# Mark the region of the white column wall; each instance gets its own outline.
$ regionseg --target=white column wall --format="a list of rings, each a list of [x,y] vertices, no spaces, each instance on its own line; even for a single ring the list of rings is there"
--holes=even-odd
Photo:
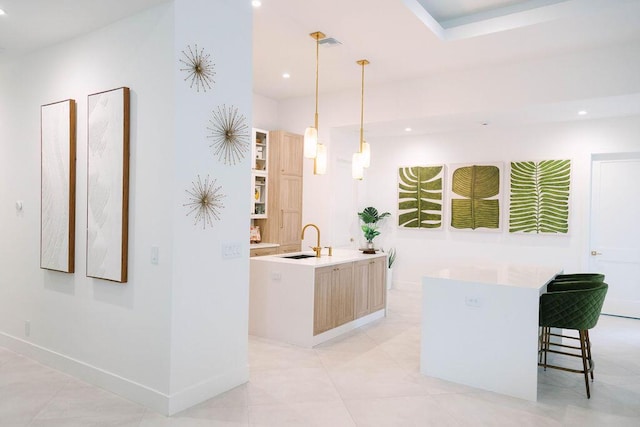
[[[189,87],[181,73],[175,76],[176,106],[174,159],[176,166],[172,189],[175,200],[173,207],[173,260],[171,371],[172,400],[169,412],[174,413],[197,402],[229,389],[248,380],[248,305],[250,182],[250,150],[239,165],[226,164],[214,156],[207,137],[213,110],[219,106],[236,107],[245,118],[250,133],[252,122],[252,72],[251,61],[252,13],[250,3],[224,0],[175,0],[176,58],[181,50],[196,43],[212,55],[216,73],[214,89],[199,93]],[[207,175],[216,180],[225,196],[219,221],[203,230],[202,225],[194,226],[193,216],[186,217],[186,191],[199,174],[203,181]],[[223,260],[222,245],[240,245],[242,256]]]

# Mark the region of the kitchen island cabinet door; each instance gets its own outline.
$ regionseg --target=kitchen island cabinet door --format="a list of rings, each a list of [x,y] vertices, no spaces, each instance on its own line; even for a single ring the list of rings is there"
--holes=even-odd
[[[386,304],[386,275],[387,271],[386,264],[386,258],[376,258],[376,259],[369,261],[369,312],[374,312],[385,308]]]
[[[315,269],[314,299],[314,320],[313,335],[315,336],[332,328],[332,320],[331,297],[333,271],[335,267],[331,266],[320,268]]]
[[[369,304],[369,260],[359,261],[354,263],[354,288],[355,296],[354,294],[355,317],[359,318],[370,313]]]
[[[374,259],[355,262],[355,271],[354,275],[355,289],[355,318],[359,318],[385,308],[386,300],[386,258],[379,257]]]
[[[354,312],[354,298],[353,263],[347,263],[336,266],[330,266],[316,269],[315,275],[314,296],[314,336],[351,321],[355,319]]]
[[[331,294],[331,300],[333,308],[333,327],[337,327],[355,319],[354,312],[354,295],[353,266],[352,262],[347,264],[342,264],[335,268],[333,272]]]

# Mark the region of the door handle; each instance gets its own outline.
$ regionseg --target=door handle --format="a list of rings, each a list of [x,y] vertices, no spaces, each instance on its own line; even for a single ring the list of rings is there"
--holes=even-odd
[[[594,256],[601,255],[603,254],[594,250],[591,251],[591,256]]]

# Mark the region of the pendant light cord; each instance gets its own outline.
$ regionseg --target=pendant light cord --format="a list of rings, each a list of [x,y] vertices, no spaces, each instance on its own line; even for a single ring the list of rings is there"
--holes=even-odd
[[[317,132],[318,130],[318,99],[319,77],[319,42],[320,34],[315,34],[316,42],[316,75],[315,98],[315,126]]]
[[[361,116],[360,137],[359,150],[361,154],[363,151],[364,133],[363,129],[364,107],[364,72],[365,62],[361,61],[362,70],[361,85]]]

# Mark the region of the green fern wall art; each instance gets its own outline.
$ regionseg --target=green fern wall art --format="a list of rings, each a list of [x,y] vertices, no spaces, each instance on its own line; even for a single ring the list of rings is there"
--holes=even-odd
[[[509,232],[514,233],[545,233],[566,234],[568,230],[569,200],[570,188],[570,160],[547,160],[538,162],[529,161],[523,162],[511,162],[511,179]]]
[[[456,229],[468,229],[475,230],[481,228],[496,230],[500,228],[501,165],[492,164],[490,165],[479,165],[459,166],[454,168],[451,178],[451,228]]]
[[[443,183],[444,165],[437,166],[427,166],[399,167],[398,172],[398,225],[403,228],[419,229],[437,229],[442,227],[442,217]]]

